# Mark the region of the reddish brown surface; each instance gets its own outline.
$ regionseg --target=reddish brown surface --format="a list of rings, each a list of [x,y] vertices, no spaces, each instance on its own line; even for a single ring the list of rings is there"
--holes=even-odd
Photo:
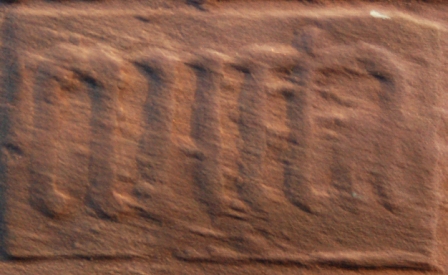
[[[55,2],[13,1],[22,3],[1,6],[1,24],[0,157],[2,248],[4,254],[0,274],[124,274],[420,274],[424,272],[444,273],[448,266],[446,155],[448,139],[446,93],[447,6],[439,3],[368,1],[339,2],[319,0],[312,3],[277,1],[129,1]]]

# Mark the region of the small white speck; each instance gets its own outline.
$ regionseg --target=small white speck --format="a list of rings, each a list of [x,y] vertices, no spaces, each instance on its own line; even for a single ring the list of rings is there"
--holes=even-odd
[[[390,17],[377,11],[373,10],[371,10],[370,13],[371,16],[376,18],[385,19],[390,19]]]

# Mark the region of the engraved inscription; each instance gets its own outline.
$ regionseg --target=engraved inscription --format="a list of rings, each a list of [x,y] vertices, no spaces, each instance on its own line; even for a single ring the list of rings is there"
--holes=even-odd
[[[73,121],[73,117],[65,117],[64,107],[73,108],[67,115],[79,116],[88,121],[88,125],[84,122],[79,121],[75,131],[91,131],[91,135],[87,144],[90,152],[88,167],[90,184],[87,191],[87,203],[91,204],[95,210],[109,218],[113,218],[123,212],[124,208],[121,196],[114,191],[114,185],[117,181],[116,150],[119,141],[116,131],[116,113],[120,82],[123,81],[121,72],[124,62],[100,48],[86,48],[63,45],[52,49],[40,64],[36,79],[34,94],[35,103],[34,134],[35,145],[31,162],[31,169],[33,178],[32,193],[38,202],[37,205],[48,214],[52,216],[59,216],[67,214],[76,209],[74,198],[69,194],[59,189],[58,166],[61,157],[57,154],[62,150],[61,137],[62,127],[68,124],[62,119],[66,118]],[[86,142],[81,135],[72,138],[72,142]],[[70,106],[63,106],[66,101],[74,103]],[[89,105],[79,100],[87,100]],[[84,112],[90,112],[88,116]]]
[[[191,24],[180,25],[177,17],[156,11],[144,16],[130,11],[121,16],[134,19],[135,29],[126,32],[118,26],[124,22],[120,16],[97,29],[108,32],[100,42],[97,34],[84,30],[67,34],[56,21],[44,21],[42,37],[17,35],[15,58],[25,63],[14,91],[18,105],[11,101],[6,118],[10,120],[4,152],[17,151],[17,158],[2,158],[2,174],[7,186],[6,225],[10,233],[6,238],[8,254],[19,257],[118,257],[148,257],[170,261],[292,263],[306,266],[331,265],[346,267],[435,269],[435,226],[437,213],[438,169],[436,91],[430,74],[423,76],[418,72],[434,72],[434,63],[416,62],[411,53],[399,50],[403,42],[369,38],[373,35],[381,36],[389,27],[383,19],[370,29],[370,19],[359,14],[359,26],[345,33],[346,16],[333,17],[325,13],[314,19],[290,13],[287,20],[277,14],[244,17],[236,13],[177,15],[187,20],[202,20],[207,23],[203,29]],[[49,15],[19,13],[28,23],[15,23],[20,30]],[[403,31],[413,34],[421,26],[404,18]],[[422,39],[422,48],[436,54],[436,46]],[[236,18],[241,25],[237,28],[225,23]],[[29,135],[29,144],[18,139]],[[205,33],[210,29],[217,32],[212,36]],[[24,126],[15,125],[15,121],[22,121]]]
[[[137,65],[143,69],[148,78],[151,91],[148,93],[144,108],[145,126],[145,131],[141,140],[141,149],[144,153],[145,157],[139,160],[139,165],[144,182],[138,184],[135,189],[139,194],[146,195],[145,192],[150,192],[151,188],[146,185],[168,184],[166,169],[168,158],[169,148],[171,141],[171,137],[174,109],[174,102],[173,95],[176,89],[176,81],[178,81],[177,72],[180,60],[171,52],[165,52],[161,50],[150,50],[142,55],[137,61]]]
[[[192,126],[192,136],[199,151],[198,159],[200,163],[197,165],[194,177],[201,191],[198,196],[198,200],[203,202],[212,218],[222,213],[225,202],[224,189],[224,181],[222,172],[221,157],[222,139],[221,134],[220,111],[220,88],[223,75],[223,67],[229,63],[229,57],[218,52],[208,50],[204,50],[195,55],[187,64],[194,68],[196,76],[196,81],[195,100],[193,105]]]
[[[239,104],[240,114],[239,127],[242,143],[240,152],[241,156],[241,162],[239,165],[239,174],[238,189],[243,199],[256,211],[263,213],[267,211],[262,208],[269,206],[266,200],[266,197],[261,188],[263,181],[262,176],[263,162],[266,152],[266,104],[267,96],[271,88],[270,83],[278,83],[279,80],[274,77],[273,71],[284,71],[290,70],[297,62],[297,54],[294,48],[280,45],[253,45],[243,49],[236,58],[235,66],[244,72],[244,82],[240,93]]]
[[[323,75],[322,79],[316,79],[315,88],[316,93],[326,105],[327,111],[323,111],[315,119],[315,123],[320,127],[322,136],[321,143],[315,145],[321,148],[328,148],[329,155],[321,158],[328,160],[328,164],[321,163],[321,167],[327,166],[330,172],[329,188],[333,187],[341,197],[346,207],[360,202],[358,196],[363,196],[365,184],[370,184],[380,203],[389,211],[393,211],[399,206],[393,205],[400,202],[399,194],[395,191],[400,181],[400,169],[397,165],[397,149],[403,141],[403,135],[399,128],[393,126],[405,123],[399,104],[404,93],[404,85],[400,75],[400,69],[391,62],[394,58],[366,44],[361,44],[354,47],[341,48],[325,53],[328,57],[322,56],[323,62],[315,70]],[[337,81],[338,77],[346,77],[348,73],[354,75],[359,79],[371,82],[378,89],[362,90],[363,87],[343,87],[339,91],[337,85],[330,84]],[[369,108],[375,108],[375,114],[368,113],[363,107],[372,102]],[[326,64],[324,60],[333,60],[334,64]],[[366,126],[366,120],[371,122]],[[344,52],[351,55],[344,56]]]
[[[55,70],[51,61],[42,61],[36,78],[35,99],[35,115],[34,120],[35,130],[34,139],[36,145],[32,156],[31,167],[34,183],[32,192],[37,201],[37,205],[43,207],[43,211],[54,216],[59,216],[68,212],[73,208],[68,205],[70,197],[59,190],[56,176],[58,165],[58,148],[55,146],[58,138],[60,124],[60,110],[58,104],[61,94],[66,91],[61,91],[61,83],[63,79],[70,81],[74,78],[67,73]]]

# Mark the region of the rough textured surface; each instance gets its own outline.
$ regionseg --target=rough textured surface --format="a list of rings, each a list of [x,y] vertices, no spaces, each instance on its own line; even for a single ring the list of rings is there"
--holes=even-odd
[[[0,113],[1,247],[5,257],[0,266],[8,274],[259,274],[406,274],[426,272],[444,273],[448,264],[446,177],[447,154],[446,57],[446,5],[405,3],[394,6],[379,1],[374,4],[357,2],[332,4],[327,0],[306,5],[300,2],[234,1],[131,1],[125,6],[122,1],[12,1],[22,3],[1,6],[0,93]]]

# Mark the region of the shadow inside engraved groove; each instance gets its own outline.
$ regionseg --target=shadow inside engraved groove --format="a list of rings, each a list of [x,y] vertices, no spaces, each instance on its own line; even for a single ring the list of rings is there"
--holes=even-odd
[[[11,106],[14,102],[16,94],[20,87],[20,80],[21,78],[17,52],[13,46],[16,42],[16,35],[15,31],[17,28],[14,23],[15,19],[8,15],[5,19],[0,31],[3,39],[3,44],[0,50],[2,58],[6,58],[3,62],[3,67],[0,85],[1,88],[0,93],[0,152],[0,261],[8,259],[6,243],[8,232],[7,230],[5,217],[7,209],[6,200],[8,168],[7,163],[11,156],[23,155],[20,147],[9,141],[12,122],[11,119]]]
[[[102,218],[115,220],[117,218],[119,210],[117,205],[108,205],[115,202],[106,201],[112,199],[113,186],[116,180],[113,164],[110,162],[114,160],[113,132],[115,125],[115,118],[112,113],[115,111],[111,108],[117,107],[114,105],[116,95],[112,91],[110,96],[105,95],[103,85],[100,81],[89,76],[83,76],[82,79],[86,85],[87,90],[90,98],[92,112],[90,122],[90,126],[92,133],[92,138],[90,142],[90,148],[91,154],[89,163],[89,178],[90,186],[87,199],[89,204],[97,213]],[[108,105],[112,102],[112,107]]]
[[[137,157],[137,161],[138,169],[144,181],[152,185],[159,183],[165,184],[167,180],[164,171],[164,167],[167,161],[167,152],[170,147],[170,137],[172,129],[172,118],[174,114],[173,103],[168,91],[162,75],[153,68],[146,65],[139,65],[138,68],[141,74],[145,77],[148,87],[148,91],[146,95],[146,99],[144,103],[143,112],[144,131],[139,141],[139,148],[142,156]],[[140,195],[143,195],[138,190],[135,191]]]
[[[212,219],[217,215],[221,207],[220,201],[224,194],[223,177],[220,168],[219,162],[221,142],[220,132],[219,109],[218,96],[217,92],[219,92],[217,85],[219,85],[218,76],[215,76],[213,72],[208,72],[203,68],[196,66],[194,68],[197,75],[195,97],[191,121],[191,135],[195,142],[198,149],[198,154],[200,157],[197,161],[194,171],[195,182],[197,183],[198,193],[197,199],[204,204],[208,213]]]
[[[6,166],[5,162],[7,157],[5,153],[6,148],[2,146],[0,153],[0,261],[8,259],[6,248],[6,243],[7,233],[5,217],[6,207],[6,179],[5,175],[7,170],[5,166]],[[10,123],[8,122],[5,114],[4,116],[5,110],[0,110],[1,114],[0,115],[0,124],[2,125],[0,131],[0,135],[2,139],[6,134],[5,129],[9,126],[4,126]]]

